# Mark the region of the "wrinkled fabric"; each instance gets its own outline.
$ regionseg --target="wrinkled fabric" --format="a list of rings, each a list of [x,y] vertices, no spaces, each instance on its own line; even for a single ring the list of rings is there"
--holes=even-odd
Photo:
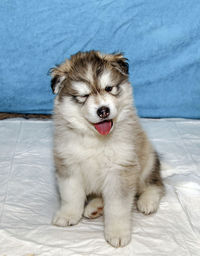
[[[76,0],[28,1],[24,0],[18,1],[9,0],[0,2],[0,112],[45,113],[52,113],[53,99],[50,87],[50,79],[47,75],[48,70],[76,52],[94,49],[108,53],[121,50],[129,60],[130,70],[130,80],[135,90],[135,101],[140,116],[147,117],[177,117],[200,118],[200,102],[199,98],[200,92],[200,47],[200,0],[178,0],[174,1],[168,0],[163,1],[157,0],[123,0],[113,1],[109,0],[93,1]]]
[[[152,215],[146,216],[134,209],[132,216],[133,220],[132,229],[132,241],[127,247],[118,249],[113,248],[105,242],[103,234],[103,217],[94,220],[82,219],[78,225],[64,228],[53,226],[51,222],[53,216],[59,206],[59,198],[55,180],[52,150],[52,136],[53,130],[52,121],[43,121],[15,119],[11,120],[0,121],[0,255],[13,256],[50,256],[70,256],[85,255],[98,256],[102,255],[125,256],[159,256],[163,255],[184,256],[198,256],[200,251],[200,157],[200,121],[179,119],[163,119],[159,120],[149,119],[142,119],[142,124],[150,139],[161,157],[162,165],[162,175],[166,189],[166,194],[162,200],[158,212]]]

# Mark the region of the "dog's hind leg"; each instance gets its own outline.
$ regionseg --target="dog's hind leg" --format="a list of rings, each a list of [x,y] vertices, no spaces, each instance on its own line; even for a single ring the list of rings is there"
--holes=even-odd
[[[161,199],[163,194],[163,190],[161,187],[154,185],[150,185],[148,186],[147,186],[143,193],[141,193],[137,202],[137,207],[139,211],[147,215],[152,213],[156,212],[159,206],[160,200]]]
[[[149,174],[144,178],[146,179],[141,180],[139,186],[139,197],[137,201],[137,207],[139,211],[147,215],[157,211],[161,199],[164,194],[164,186],[162,182],[162,180],[160,176],[160,164],[158,156],[156,155],[153,162],[153,166],[149,172]]]
[[[91,197],[93,198],[88,198],[88,201],[85,207],[83,215],[84,215],[84,217],[93,219],[98,217],[102,215],[103,215],[103,201],[101,197]]]

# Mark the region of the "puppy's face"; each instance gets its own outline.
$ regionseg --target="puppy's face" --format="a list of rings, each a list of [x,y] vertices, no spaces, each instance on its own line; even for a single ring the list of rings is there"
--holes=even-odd
[[[52,91],[57,94],[56,105],[61,111],[60,112],[67,121],[75,124],[77,120],[80,122],[86,121],[88,127],[99,134],[106,135],[111,132],[120,113],[120,109],[123,105],[122,101],[128,92],[130,95],[130,86],[128,82],[128,65],[125,58],[120,54],[103,55],[95,51],[80,53],[75,54],[68,60],[66,62],[51,70],[52,78]],[[80,123],[76,125],[80,127]]]

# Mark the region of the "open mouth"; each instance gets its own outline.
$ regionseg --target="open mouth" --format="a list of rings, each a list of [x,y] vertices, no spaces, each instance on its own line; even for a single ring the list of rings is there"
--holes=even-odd
[[[94,125],[96,129],[101,135],[105,135],[109,134],[110,131],[113,125],[113,121],[111,120],[105,120],[107,121],[98,122],[100,123],[95,123]]]

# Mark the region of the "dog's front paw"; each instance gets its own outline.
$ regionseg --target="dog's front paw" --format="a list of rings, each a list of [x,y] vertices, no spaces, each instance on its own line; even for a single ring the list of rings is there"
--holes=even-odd
[[[53,223],[54,225],[63,227],[67,226],[71,226],[76,224],[80,221],[81,217],[81,214],[73,210],[69,211],[70,210],[64,210],[60,209],[56,214],[54,218],[53,219]]]
[[[123,225],[121,226],[116,225],[114,226],[110,226],[106,228],[105,229],[105,238],[108,243],[114,247],[118,248],[119,247],[123,247],[127,245],[130,242],[131,238],[131,233],[129,229],[123,227]]]

